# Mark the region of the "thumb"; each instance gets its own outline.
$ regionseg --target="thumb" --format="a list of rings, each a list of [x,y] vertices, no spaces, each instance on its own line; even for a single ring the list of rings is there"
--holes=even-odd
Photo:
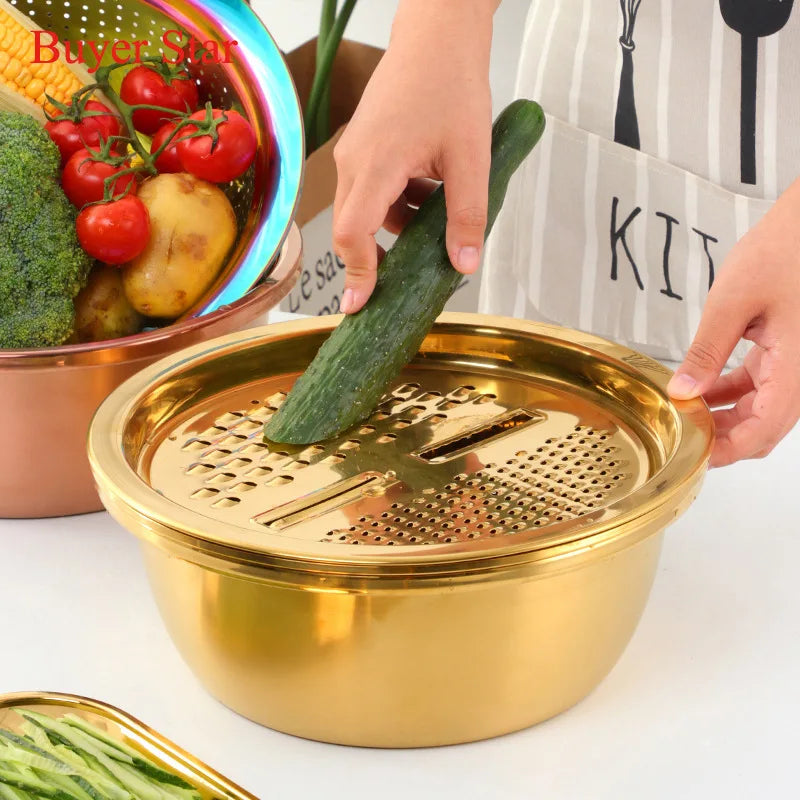
[[[490,158],[489,142],[475,146],[461,145],[451,152],[445,161],[443,173],[445,195],[447,210],[447,225],[446,242],[451,264],[462,274],[471,274],[479,269],[487,221],[488,185]]]
[[[747,302],[741,295],[737,298],[724,297],[711,291],[706,303],[698,330],[684,360],[668,384],[668,392],[673,399],[686,400],[701,396],[711,389],[723,370],[733,350],[744,334],[751,317]]]

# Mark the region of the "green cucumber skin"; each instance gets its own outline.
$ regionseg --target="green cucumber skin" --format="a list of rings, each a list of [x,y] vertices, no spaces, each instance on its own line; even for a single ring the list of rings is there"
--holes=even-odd
[[[356,314],[345,317],[324,343],[307,369],[297,380],[281,408],[271,417],[265,428],[265,440],[296,445],[309,444],[332,438],[364,419],[373,411],[390,383],[416,354],[436,319],[463,278],[452,266],[445,246],[446,210],[443,188],[439,187],[426,201],[386,255],[381,265],[375,290],[365,307]],[[510,178],[541,137],[545,126],[544,112],[536,102],[516,99],[497,117],[492,129],[492,157],[489,181],[487,237],[502,205]]]

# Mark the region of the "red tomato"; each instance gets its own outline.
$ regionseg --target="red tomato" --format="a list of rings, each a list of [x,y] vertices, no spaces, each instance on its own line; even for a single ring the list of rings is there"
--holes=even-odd
[[[212,138],[208,135],[188,139],[184,138],[198,129],[189,124],[181,133],[177,151],[184,169],[199,178],[214,183],[223,183],[233,180],[243,174],[254,160],[257,144],[256,136],[250,123],[236,111],[213,109],[213,115],[216,120],[224,113],[227,119],[217,127],[218,139],[212,148]],[[201,110],[192,115],[190,119],[202,121],[206,118],[206,110]]]
[[[102,112],[100,116],[89,116],[76,123],[68,119],[59,119],[46,123],[45,128],[53,142],[57,145],[61,154],[62,166],[77,150],[87,147],[95,148],[99,147],[101,137],[105,140],[120,134],[121,126],[118,117],[105,105],[97,101],[89,100],[85,106],[85,111]],[[57,113],[57,117],[64,114]]]
[[[62,175],[62,187],[69,200],[79,209],[88,204],[101,201],[104,195],[104,180],[125,169],[125,166],[115,166],[99,161],[92,160],[90,151],[82,149],[72,155],[65,166]],[[135,194],[136,190],[135,176],[131,173],[120,177],[113,184],[113,196],[118,197],[126,193]]]
[[[183,168],[177,152],[176,145],[173,143],[161,154],[155,162],[156,169],[161,173],[175,173],[182,172]],[[176,122],[168,122],[157,131],[153,137],[150,152],[152,155],[156,152],[173,132],[177,124]],[[176,138],[180,138],[183,134],[182,130]]]
[[[129,195],[113,202],[88,206],[79,213],[76,224],[78,238],[84,251],[94,258],[106,264],[120,265],[132,260],[142,253],[147,245],[150,237],[150,220],[148,211],[143,202],[137,197]]]
[[[168,84],[162,74],[154,69],[144,65],[139,65],[126,74],[121,85],[120,96],[122,100],[130,105],[152,105],[172,109],[177,112],[192,112],[197,108],[199,100],[197,84],[188,76],[174,78]],[[133,112],[134,127],[142,133],[149,135],[156,133],[165,123],[171,119],[171,115],[151,109],[140,109]]]

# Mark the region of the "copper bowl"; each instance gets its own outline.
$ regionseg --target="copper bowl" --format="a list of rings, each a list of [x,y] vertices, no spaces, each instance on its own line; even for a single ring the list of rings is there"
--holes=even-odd
[[[187,319],[162,329],[111,341],[36,350],[0,350],[0,418],[4,419],[6,431],[3,440],[3,468],[0,472],[0,517],[25,518],[61,516],[103,509],[95,489],[86,454],[86,436],[93,413],[110,392],[141,369],[188,346],[241,329],[258,320],[287,295],[297,279],[301,264],[301,235],[294,225],[269,278],[235,303],[204,316]]]

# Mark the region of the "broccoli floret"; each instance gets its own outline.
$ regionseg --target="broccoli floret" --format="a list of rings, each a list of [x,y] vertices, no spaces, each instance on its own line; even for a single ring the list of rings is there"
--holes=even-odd
[[[75,230],[76,213],[59,185],[60,153],[44,129],[30,116],[0,110],[0,348],[29,348],[55,346],[64,343],[72,334],[75,314],[73,300],[87,280],[92,261],[80,247]]]

